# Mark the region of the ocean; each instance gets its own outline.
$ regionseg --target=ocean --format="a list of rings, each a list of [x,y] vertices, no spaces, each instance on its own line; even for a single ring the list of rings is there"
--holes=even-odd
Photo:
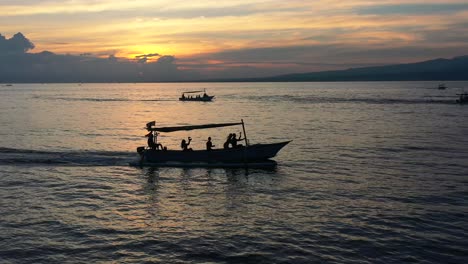
[[[468,82],[447,82],[447,90],[437,90],[438,82],[332,82],[328,83],[263,83],[29,84],[0,85],[0,263],[468,263],[468,105],[455,104],[456,94],[468,89]],[[158,126],[236,122],[245,121],[247,137],[251,143],[269,143],[292,140],[274,159],[278,165],[273,168],[209,168],[135,167],[128,165],[137,159],[136,147],[146,145],[144,124],[154,120]],[[158,141],[170,149],[179,149],[181,139],[191,136],[193,149],[202,149],[209,135],[216,147],[221,147],[228,134],[242,132],[239,126],[161,134]],[[183,91],[204,90],[215,97],[214,102],[181,102],[177,99]]]

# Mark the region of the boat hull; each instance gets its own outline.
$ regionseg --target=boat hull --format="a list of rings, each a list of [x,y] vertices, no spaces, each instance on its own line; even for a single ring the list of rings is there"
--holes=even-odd
[[[179,100],[182,101],[200,101],[204,102],[213,101],[211,100],[215,97],[213,96],[208,96],[204,97],[197,97],[199,98],[195,97],[191,98],[186,97],[184,98],[180,97]]]
[[[257,144],[246,147],[242,147],[227,149],[217,149],[209,151],[203,150],[186,151],[162,150],[158,150],[146,149],[140,152],[141,163],[155,163],[157,164],[170,162],[187,163],[210,163],[214,164],[225,163],[252,163],[266,161],[273,157],[286,145],[291,141],[284,142],[269,144]]]

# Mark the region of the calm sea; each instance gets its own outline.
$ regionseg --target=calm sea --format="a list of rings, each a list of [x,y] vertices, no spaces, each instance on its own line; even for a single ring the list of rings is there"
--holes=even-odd
[[[437,90],[437,82],[361,82],[357,83],[201,83],[139,84],[28,84],[0,85],[0,263],[468,263],[468,105],[456,105],[455,96],[468,86],[468,82],[449,82],[447,90]],[[252,144],[292,140],[275,158],[279,165],[273,169],[171,168],[141,168],[128,166],[136,157],[135,148],[146,144],[144,125],[153,119],[161,126],[230,122],[239,122],[242,118],[246,124],[246,133]],[[162,134],[158,140],[171,149],[178,149],[181,139],[191,136],[193,149],[202,148],[210,135],[216,146],[221,146],[227,134],[242,131],[237,127]],[[205,89],[216,97],[213,103],[178,102],[181,91]]]

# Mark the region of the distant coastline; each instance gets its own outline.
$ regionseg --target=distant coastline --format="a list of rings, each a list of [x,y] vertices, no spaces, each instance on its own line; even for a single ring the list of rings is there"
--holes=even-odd
[[[358,68],[354,68],[343,70],[299,73],[256,78],[227,78],[205,79],[164,80],[148,79],[143,80],[136,78],[128,77],[117,80],[108,76],[97,77],[96,74],[89,78],[81,75],[79,80],[75,79],[59,78],[30,78],[18,76],[9,76],[0,74],[0,85],[19,83],[167,83],[210,82],[337,82],[360,81],[459,81],[468,80],[468,55],[446,59],[442,58],[414,63]]]
[[[354,81],[459,81],[468,80],[468,55],[466,56],[461,56],[450,59],[442,59],[442,58],[415,63],[403,64],[398,64],[382,66],[354,68],[344,70],[313,72],[281,75],[269,77],[255,78],[229,79],[203,80],[206,82],[295,82],[331,82]]]

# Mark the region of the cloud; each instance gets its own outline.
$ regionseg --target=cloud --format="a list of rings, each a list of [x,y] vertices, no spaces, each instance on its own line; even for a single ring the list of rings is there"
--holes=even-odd
[[[0,82],[153,82],[186,80],[196,78],[196,75],[192,72],[179,70],[176,64],[176,58],[172,56],[162,55],[158,53],[145,54],[137,56],[140,60],[152,57],[159,57],[155,62],[141,63],[137,63],[133,60],[129,60],[125,58],[119,58],[114,55],[110,55],[106,58],[95,57],[91,54],[71,55],[61,55],[46,51],[38,53],[26,53],[35,45],[19,33],[9,40],[0,35]]]
[[[155,82],[212,79],[261,77],[292,73],[331,70],[420,61],[440,57],[451,57],[468,54],[466,23],[448,24],[452,30],[416,28],[406,29],[405,33],[382,30],[363,33],[340,30],[335,31],[337,41],[330,38],[322,31],[316,32],[318,37],[327,40],[324,44],[314,41],[308,42],[309,37],[305,35],[297,36],[307,41],[300,45],[285,44],[280,42],[274,47],[256,47],[255,43],[248,47],[233,48],[183,57],[177,57],[154,52],[137,55],[129,59],[118,56],[118,47],[114,50],[80,53],[76,55],[63,55],[50,52],[28,53],[35,45],[20,33],[10,39],[0,36],[0,82]],[[443,42],[448,39],[452,42]]]
[[[138,63],[146,63],[148,60],[149,59],[153,57],[157,57],[161,56],[160,54],[156,53],[151,53],[149,54],[138,55],[136,56],[135,57]]]
[[[388,4],[371,6],[359,7],[355,8],[359,14],[369,15],[367,14],[386,15],[398,14],[407,15],[420,15],[435,14],[457,12],[465,10],[468,10],[468,4],[464,3],[441,4],[433,3],[411,3],[407,4]]]
[[[13,54],[24,53],[34,48],[35,47],[33,43],[26,38],[22,33],[16,33],[12,38],[8,39],[0,34],[0,54]]]

